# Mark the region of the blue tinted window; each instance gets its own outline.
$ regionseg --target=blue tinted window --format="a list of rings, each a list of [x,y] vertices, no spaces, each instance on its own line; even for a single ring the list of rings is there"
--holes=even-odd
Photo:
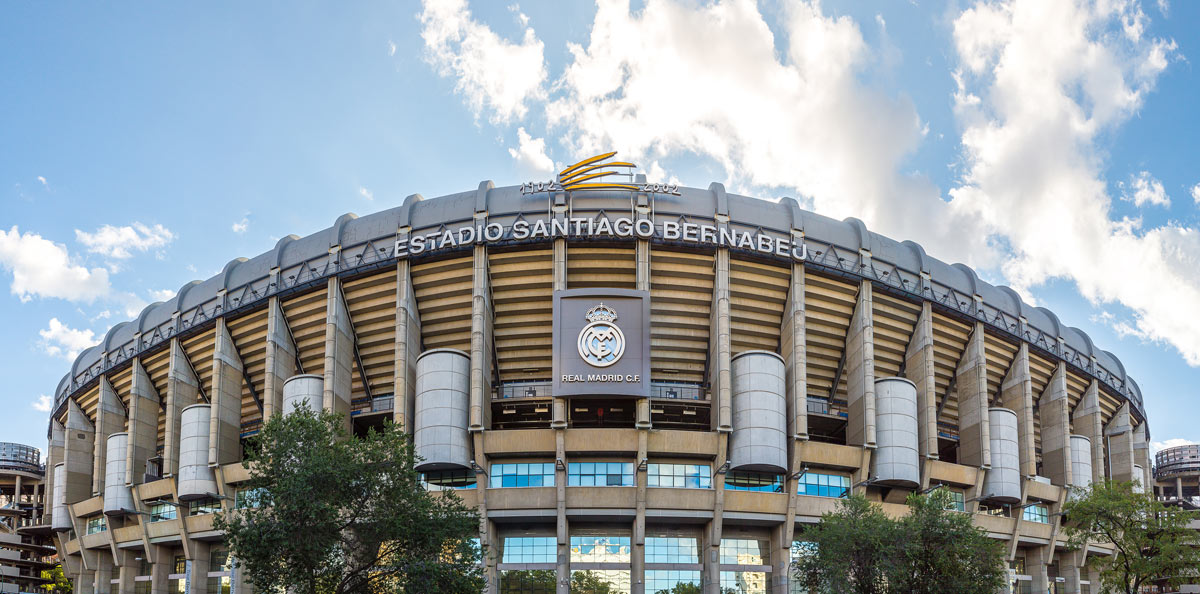
[[[489,477],[489,487],[493,488],[504,487],[531,487],[554,486],[555,469],[553,463],[510,463],[506,464],[492,464]]]
[[[783,475],[757,472],[728,472],[725,476],[725,488],[730,490],[764,492],[784,493]]]
[[[842,475],[824,474],[808,471],[800,478],[798,490],[798,494],[822,497],[843,498],[848,496],[850,487],[850,481],[849,477]]]
[[[657,563],[700,563],[698,539],[694,537],[646,537],[645,542],[645,562],[650,564]]]
[[[557,546],[555,537],[506,537],[503,544],[502,563],[557,563]]]
[[[710,465],[686,464],[671,464],[649,463],[647,470],[647,487],[693,488],[711,488],[712,484],[711,477],[711,469]]]
[[[634,472],[632,463],[613,462],[581,462],[568,464],[568,486],[634,486]]]

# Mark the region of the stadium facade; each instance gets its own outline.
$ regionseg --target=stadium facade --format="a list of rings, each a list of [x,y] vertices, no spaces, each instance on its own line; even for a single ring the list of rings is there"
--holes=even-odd
[[[1044,309],[1029,307],[1009,288],[989,286],[969,268],[928,258],[919,245],[871,234],[859,220],[837,221],[802,210],[792,198],[773,201],[728,194],[719,183],[702,190],[646,183],[639,175],[628,184],[480,186],[475,190],[428,200],[413,194],[398,207],[363,217],[343,215],[330,228],[303,238],[286,236],[267,254],[232,261],[216,277],[186,284],[171,301],[153,304],[80,355],[58,387],[49,429],[55,541],[79,592],[248,592],[213,523],[214,515],[238,505],[240,483],[247,479],[240,441],[301,398],[344,413],[356,433],[391,419],[412,432],[430,489],[453,489],[480,512],[490,592],[567,592],[574,574],[609,582],[619,592],[666,592],[682,581],[706,591],[789,592],[788,565],[793,544],[848,492],[859,492],[902,515],[907,494],[937,487],[950,491],[958,508],[1005,546],[1017,591],[1096,592],[1088,560],[1111,550],[1065,551],[1058,514],[1070,487],[1109,477],[1150,484],[1147,425],[1140,391],[1118,359]]]
[[[0,594],[45,593],[50,580],[42,578],[42,571],[52,568],[56,551],[51,542],[51,530],[43,515],[45,507],[42,503],[48,498],[44,482],[45,468],[41,461],[41,453],[38,448],[18,443],[0,442]]]

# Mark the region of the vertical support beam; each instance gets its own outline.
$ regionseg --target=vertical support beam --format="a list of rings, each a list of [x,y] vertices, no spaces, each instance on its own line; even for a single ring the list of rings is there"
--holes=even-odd
[[[1132,444],[1135,464],[1141,467],[1142,472],[1141,476],[1134,476],[1135,480],[1140,480],[1145,491],[1152,494],[1154,484],[1150,462],[1148,441],[1146,435],[1146,424],[1144,422],[1133,430],[1133,442]]]
[[[642,463],[648,460],[648,435],[652,425],[649,395],[644,394],[637,399],[636,420],[635,425],[638,430],[638,451],[635,461],[636,469],[636,494],[631,557],[631,567],[633,578],[631,586],[631,594],[644,594],[646,590],[644,576],[645,560],[646,493],[648,481],[647,467]],[[649,292],[651,289],[651,252],[649,240],[637,239],[635,250],[635,289]],[[639,206],[638,218],[646,218],[649,211],[648,207]],[[643,201],[644,197],[639,196],[639,202]]]
[[[556,568],[556,594],[569,594],[570,573],[569,522],[566,516],[566,509],[567,457],[565,451],[565,432],[568,426],[568,400],[555,394],[553,399],[551,427],[555,430],[556,466],[555,477],[556,501],[556,541],[557,545]],[[554,291],[568,289],[568,248],[565,238],[556,238],[553,242],[552,267],[552,286]],[[552,216],[557,220],[565,219],[567,210],[567,198],[565,192],[553,195]]]
[[[44,491],[43,523],[50,525],[54,522],[52,514],[54,506],[54,468],[63,461],[66,432],[65,427],[56,419],[51,419],[50,426],[46,468],[47,468]],[[60,557],[65,557],[65,552],[60,548],[59,553]]]
[[[792,265],[789,295],[784,311],[780,334],[781,338],[780,350],[785,363],[787,420],[787,432],[793,438],[799,440],[808,440],[807,405],[805,290],[805,273],[803,263],[797,262]]]
[[[476,244],[474,250],[472,309],[470,355],[470,431],[475,432],[482,431],[490,427],[490,415],[492,348],[492,308],[488,269],[487,249],[483,244]]]
[[[939,459],[937,424],[937,399],[935,373],[935,359],[933,335],[933,316],[930,301],[923,301],[920,313],[905,353],[904,375],[916,385],[918,419],[919,453],[922,458],[929,460]],[[922,474],[926,472],[926,464],[922,464]],[[926,483],[926,477],[922,476],[922,484]]]
[[[1032,381],[1030,372],[1027,343],[1022,342],[1014,359],[1001,385],[1000,401],[1002,406],[1016,412],[1018,421],[1018,447],[1021,473],[1025,478],[1037,475],[1032,388]]]
[[[720,247],[716,250],[712,314],[713,318],[709,368],[710,384],[717,407],[713,420],[716,429],[725,435],[732,430],[732,419],[731,326],[730,315],[729,250],[725,247]]]
[[[397,283],[394,358],[394,400],[393,421],[411,435],[414,430],[413,422],[415,411],[416,361],[422,350],[421,337],[421,322],[411,278],[411,265],[409,260],[405,259],[397,262]]]
[[[99,396],[94,425],[96,430],[94,435],[93,456],[92,495],[101,495],[104,489],[107,446],[107,439],[111,434],[125,431],[126,419],[126,412],[125,407],[106,375],[100,377],[99,384]]]
[[[1132,481],[1135,477],[1133,443],[1132,428],[1129,409],[1129,402],[1124,402],[1110,421],[1105,431],[1108,447],[1109,477],[1115,481]]]
[[[98,594],[108,594],[111,592],[114,566],[111,553],[107,551],[98,551],[96,556],[97,560],[93,574],[93,582],[92,587],[94,592]]]
[[[185,547],[185,552],[189,553],[187,560],[190,565],[190,586],[184,594],[207,594],[207,574],[210,568],[210,562],[211,544],[207,541],[195,540],[184,536],[189,539],[188,547]]]
[[[956,388],[959,400],[959,429],[960,437],[958,459],[959,464],[990,468],[990,437],[984,332],[983,322],[977,322],[969,338],[965,349],[956,371]]]
[[[117,550],[114,554],[114,563],[117,568],[117,576],[118,582],[112,592],[122,594],[134,594],[135,590],[135,582],[140,566],[133,551],[123,550]]]
[[[174,476],[178,470],[182,409],[198,402],[200,390],[199,381],[196,377],[179,340],[171,338],[165,413],[164,456],[163,466],[164,476]]]
[[[342,414],[344,427],[349,434],[351,428],[350,413],[350,405],[353,377],[354,347],[354,330],[351,324],[348,309],[342,295],[340,281],[336,276],[328,279],[327,290],[324,363],[323,409]]]
[[[1106,477],[1105,462],[1105,442],[1102,427],[1102,411],[1099,404],[1099,388],[1097,380],[1092,380],[1074,413],[1074,421],[1076,428],[1076,432],[1089,438],[1091,442],[1092,474],[1092,483],[1102,483]]]
[[[1042,424],[1043,471],[1053,484],[1065,487],[1072,484],[1071,465],[1069,403],[1067,388],[1065,363],[1060,361],[1054,373],[1039,399],[1039,408]]]
[[[1059,576],[1065,578],[1064,587],[1059,591],[1063,594],[1080,594],[1082,590],[1081,585],[1081,580],[1083,576],[1081,560],[1084,556],[1082,551],[1063,551],[1059,556]]]
[[[873,299],[871,282],[864,280],[860,284],[856,306],[849,326],[845,343],[845,375],[847,386],[847,397],[849,412],[849,421],[847,427],[847,444],[857,446],[876,447],[876,427],[873,322]]]
[[[68,399],[67,421],[65,426],[64,465],[66,504],[70,505],[87,499],[92,495],[94,452],[96,429],[83,411],[73,399]]]
[[[648,240],[637,239],[635,250],[635,286],[637,290],[650,292],[651,288],[650,275],[650,244]],[[652,424],[649,395],[642,395],[636,401],[636,416],[635,427],[643,430],[650,429]]]
[[[158,417],[160,410],[160,397],[139,359],[134,359],[132,384],[129,411],[125,485],[132,485],[145,483],[146,461],[155,455],[157,440]]]
[[[214,350],[212,358],[212,387],[209,444],[209,465],[213,466],[237,462],[241,461],[240,442],[240,425],[243,376],[243,365],[223,317],[217,319]]]
[[[552,291],[558,291],[567,289],[567,247],[566,240],[562,238],[555,238],[553,242],[552,267]],[[552,405],[552,414],[551,427],[557,429],[565,429],[567,425],[567,399],[554,394]]]
[[[268,302],[267,334],[265,349],[265,363],[263,415],[264,422],[269,420],[278,411],[282,410],[283,383],[298,372],[297,365],[297,348],[288,329],[288,323],[279,298],[273,295]]]
[[[170,548],[164,545],[148,545],[154,551],[149,558],[151,559],[150,570],[150,584],[151,594],[168,594],[169,576],[173,569],[174,561]]]
[[[1048,565],[1052,562],[1053,554],[1053,545],[1047,545],[1037,546],[1027,549],[1026,560],[1026,570],[1032,579],[1031,592],[1049,592],[1049,579],[1047,569]]]

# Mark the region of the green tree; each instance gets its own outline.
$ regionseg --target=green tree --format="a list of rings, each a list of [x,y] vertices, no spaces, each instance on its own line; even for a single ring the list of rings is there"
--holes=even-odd
[[[988,537],[985,531],[975,526],[970,515],[948,510],[951,503],[950,494],[944,490],[938,490],[928,495],[913,494],[908,497],[909,514],[897,520],[895,550],[889,557],[887,580],[889,591],[916,594],[992,594],[1002,587],[1007,577],[1003,548],[999,542]]]
[[[43,570],[40,575],[44,579],[52,581],[44,587],[54,594],[70,594],[73,590],[73,582],[65,576],[61,563],[47,570]]]
[[[1197,513],[1163,505],[1151,495],[1134,491],[1134,483],[1106,481],[1073,492],[1072,499],[1065,504],[1063,525],[1071,548],[1077,550],[1091,543],[1112,545],[1115,555],[1088,557],[1101,574],[1102,592],[1136,593],[1142,585],[1160,581],[1175,586],[1196,576],[1200,563],[1200,541],[1189,523],[1198,519]]]
[[[479,592],[485,584],[479,568],[480,552],[474,538],[478,533],[479,517],[451,492],[428,492],[422,486],[409,436],[389,422],[381,431],[372,431],[364,438],[351,438],[345,433],[343,415],[301,407],[291,414],[273,416],[247,448],[247,466],[250,476],[237,510],[217,518],[217,529],[224,530],[233,555],[257,591],[315,594],[446,592],[451,593]]]
[[[803,533],[807,544],[801,548],[799,559],[795,561],[794,575],[812,594],[884,594],[888,591],[885,579],[889,556],[894,548],[896,524],[885,515],[879,506],[856,494],[840,501],[838,511],[823,514],[821,524]]]

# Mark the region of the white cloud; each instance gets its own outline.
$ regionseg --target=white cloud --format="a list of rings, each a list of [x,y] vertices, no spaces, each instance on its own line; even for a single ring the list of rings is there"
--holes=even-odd
[[[36,400],[31,405],[33,409],[39,412],[49,413],[53,402],[52,396],[42,394],[38,396]]]
[[[10,291],[26,303],[34,297],[49,297],[90,303],[98,297],[105,297],[110,291],[108,272],[101,268],[88,269],[72,262],[66,247],[43,238],[39,234],[28,232],[21,234],[15,225],[8,232],[0,230],[0,267],[13,273]]]
[[[1170,8],[1168,0],[1157,0],[1156,4],[1159,11],[1162,14],[1164,18],[1169,17],[1169,10]]]
[[[1187,439],[1177,438],[1165,440],[1160,442],[1154,441],[1151,442],[1151,456],[1155,455],[1161,450],[1173,447],[1195,444],[1196,442]]]
[[[1151,175],[1148,171],[1143,171],[1131,176],[1128,184],[1122,182],[1118,185],[1122,190],[1122,199],[1133,202],[1138,208],[1148,204],[1166,207],[1170,207],[1170,199],[1166,194],[1162,183]]]
[[[168,289],[163,289],[159,290],[150,290],[149,293],[151,299],[156,302],[165,302],[172,298],[176,295],[176,291]]]
[[[44,186],[42,187],[48,187],[48,183],[46,178],[40,175],[35,178]]]
[[[388,43],[388,53],[389,57],[393,57],[396,53],[397,49],[397,45],[393,41],[389,40]]]
[[[536,36],[533,29],[524,24],[520,43],[513,43],[501,38],[489,28],[474,20],[464,0],[424,0],[420,19],[422,26],[421,35],[426,47],[428,60],[442,76],[453,76],[456,80],[456,91],[462,95],[477,118],[486,110],[492,123],[510,122],[527,114],[527,101],[546,96],[542,86],[547,77],[543,54],[543,44]]]
[[[249,222],[248,217],[244,217],[238,221],[233,223],[231,227],[232,231],[236,233],[241,234],[245,233],[248,229]]]
[[[518,169],[522,173],[539,179],[545,176],[552,175],[555,169],[553,162],[546,153],[545,140],[541,138],[533,138],[526,131],[524,127],[518,127],[518,148],[508,148],[509,155],[515,160]]]
[[[91,233],[75,229],[77,241],[86,246],[90,252],[116,259],[126,259],[133,256],[131,250],[143,252],[169,244],[175,237],[171,231],[159,224],[148,226],[136,221],[132,225],[117,227],[105,225]]]
[[[1194,201],[1195,205],[1200,205],[1200,183],[1198,183],[1190,189],[1190,194]]]
[[[358,192],[360,196],[369,201],[374,201],[374,196],[372,191],[365,187],[359,187]]]
[[[96,344],[94,333],[90,330],[83,330],[73,329],[60,322],[57,318],[53,318],[49,321],[47,329],[38,331],[42,339],[42,346],[45,353],[51,356],[62,357],[69,360],[74,358],[84,349]]]

